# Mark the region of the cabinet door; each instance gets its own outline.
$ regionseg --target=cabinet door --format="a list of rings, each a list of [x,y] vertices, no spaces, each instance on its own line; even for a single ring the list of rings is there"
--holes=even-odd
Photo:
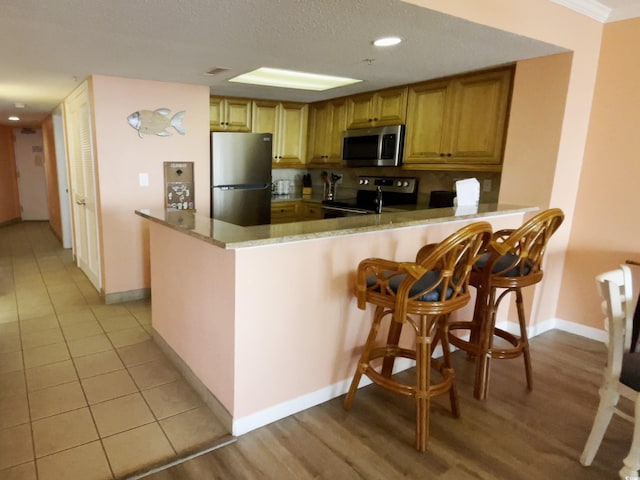
[[[315,220],[323,218],[323,213],[321,205],[316,203],[306,202],[302,202],[302,213],[300,217],[301,220]]]
[[[224,129],[223,98],[219,97],[210,97],[210,131],[223,131]]]
[[[376,126],[404,124],[406,119],[407,99],[407,87],[400,87],[402,88],[384,90],[376,93],[375,98],[375,108],[373,122]]]
[[[298,206],[298,202],[272,202],[271,207],[271,223],[273,224],[294,222],[297,221],[298,213],[297,214]]]
[[[306,144],[308,113],[308,105],[304,104],[290,103],[283,103],[279,105],[279,110],[277,118],[278,146],[277,150],[276,163],[284,165],[300,165],[305,163],[306,157]]]
[[[226,131],[251,132],[251,100],[242,98],[232,98],[216,97],[212,96],[210,99],[210,131]]]
[[[342,160],[342,138],[344,130],[347,128],[347,102],[345,98],[329,101],[331,108],[331,126],[329,134],[329,158],[327,159],[327,163],[340,164]]]
[[[277,102],[254,100],[252,107],[252,131],[255,133],[270,133],[273,135],[272,152],[272,161],[275,162],[275,158],[278,150],[278,138],[276,133],[277,127]]]
[[[331,124],[331,105],[328,101],[311,105],[309,109],[309,133],[308,137],[309,151],[308,157],[309,163],[320,164],[326,162],[329,156],[330,147],[329,143]]]
[[[501,163],[510,90],[511,71],[498,71],[461,78],[455,82],[455,95],[451,121],[451,136],[449,140],[449,150],[452,155],[452,161],[468,163],[497,164]]]
[[[448,121],[447,108],[450,96],[449,83],[445,82],[430,82],[410,87],[408,94],[407,122],[405,136],[405,146],[404,163],[444,163],[447,157],[442,145],[443,139]]]
[[[225,118],[224,120],[227,131],[246,132],[251,132],[251,107],[252,103],[250,99],[236,98],[227,98],[225,101]]]
[[[368,127],[373,125],[374,107],[374,93],[357,95],[348,98],[348,128],[361,128]]]

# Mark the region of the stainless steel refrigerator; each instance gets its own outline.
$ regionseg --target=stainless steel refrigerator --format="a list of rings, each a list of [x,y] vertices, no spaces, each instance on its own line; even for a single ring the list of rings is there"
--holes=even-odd
[[[269,224],[271,220],[271,199],[272,135],[268,133],[262,134],[250,133],[212,132],[211,140],[211,218],[243,226]]]

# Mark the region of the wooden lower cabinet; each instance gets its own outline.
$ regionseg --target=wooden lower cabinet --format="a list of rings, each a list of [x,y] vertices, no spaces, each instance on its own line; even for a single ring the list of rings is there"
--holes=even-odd
[[[288,223],[302,221],[322,219],[323,215],[321,205],[315,202],[297,201],[283,201],[279,202],[272,202],[271,209],[271,223],[274,224]]]
[[[271,223],[273,224],[293,222],[297,221],[298,215],[298,202],[294,201],[285,201],[281,202],[272,202],[271,209]]]
[[[311,202],[307,202],[303,201],[301,205],[302,206],[300,220],[304,221],[305,220],[314,220],[323,218],[323,213],[321,205],[317,203]]]

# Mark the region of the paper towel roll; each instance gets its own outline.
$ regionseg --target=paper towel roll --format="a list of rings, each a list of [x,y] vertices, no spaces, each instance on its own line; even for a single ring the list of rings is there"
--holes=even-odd
[[[480,182],[475,178],[470,178],[466,179],[455,181],[456,187],[456,198],[458,206],[467,206],[476,205],[479,203],[480,189]]]

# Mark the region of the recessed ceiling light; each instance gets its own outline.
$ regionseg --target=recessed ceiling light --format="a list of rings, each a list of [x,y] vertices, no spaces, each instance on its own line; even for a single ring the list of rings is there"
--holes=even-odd
[[[231,82],[243,83],[277,87],[319,91],[323,91],[338,87],[361,82],[361,80],[310,73],[279,69],[262,67],[253,71],[239,75],[228,80]]]
[[[10,121],[18,121],[21,119],[17,116],[9,116],[8,119]]]
[[[26,104],[21,102],[16,102],[15,104],[14,102],[14,107],[20,109],[22,109],[26,107]]]
[[[401,43],[401,38],[397,37],[386,37],[375,40],[373,43],[375,46],[382,47],[392,46]]]

